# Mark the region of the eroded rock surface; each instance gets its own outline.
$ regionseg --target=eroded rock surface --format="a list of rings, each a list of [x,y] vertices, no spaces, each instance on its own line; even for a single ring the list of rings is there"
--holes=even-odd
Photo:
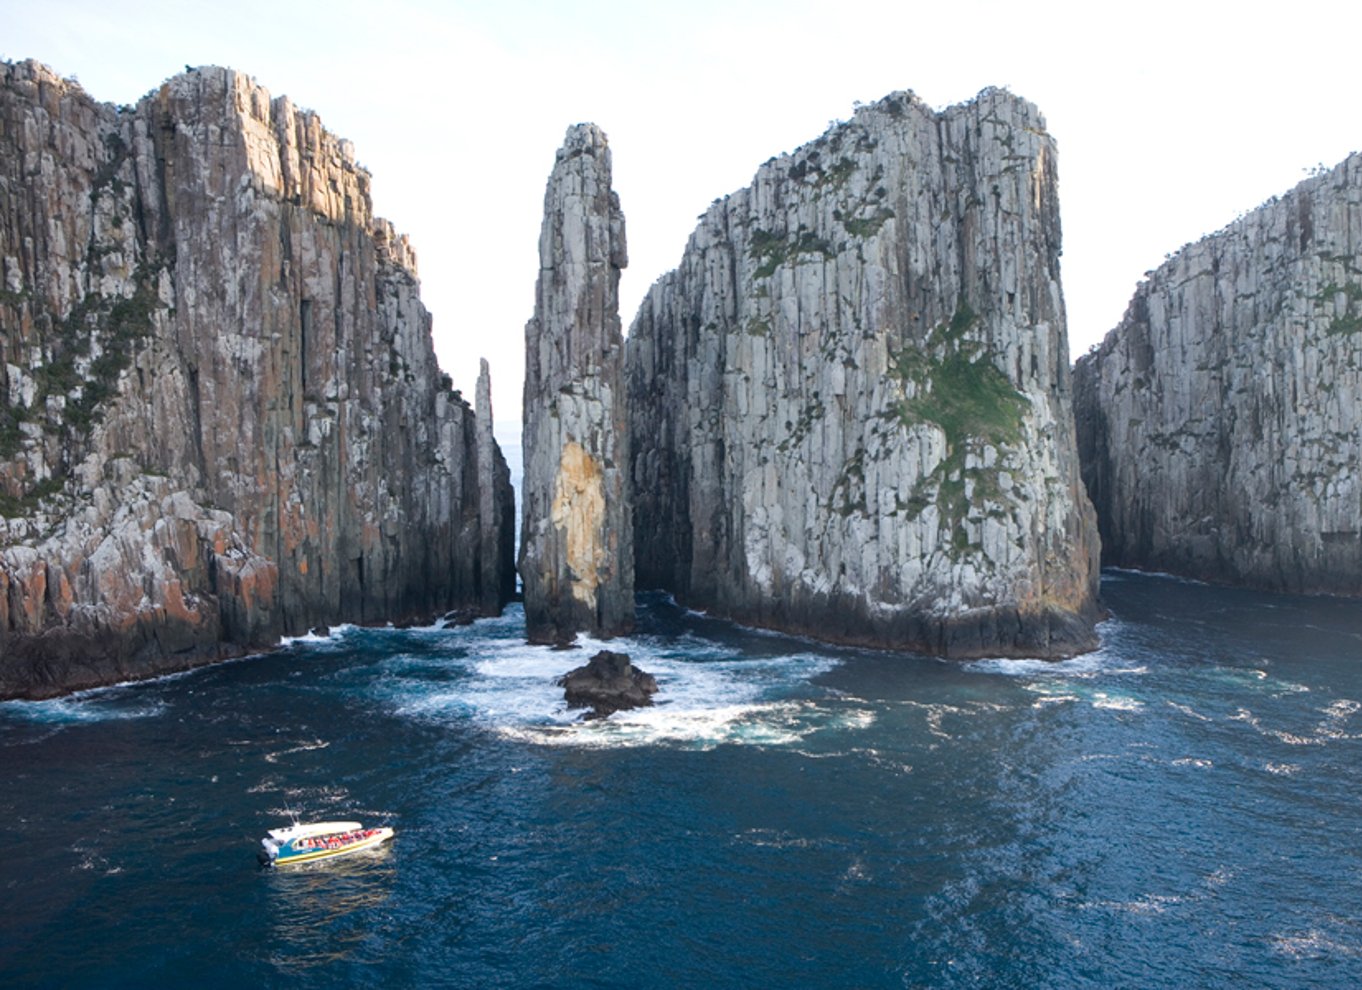
[[[1183,248],[1139,285],[1121,323],[1075,367],[1075,399],[1084,477],[1098,513],[1105,560],[1110,563],[1274,590],[1362,595],[1362,155],[1353,155],[1329,172],[1310,179],[1218,232]]]
[[[828,639],[964,657],[986,655],[1063,656],[1094,647],[1098,576],[1096,526],[1079,478],[1070,401],[1065,314],[1059,279],[1060,234],[1053,144],[1035,107],[1004,92],[988,89],[972,102],[936,113],[910,94],[893,94],[798,150],[763,164],[750,187],[713,202],[690,240],[679,267],[654,284],[631,328],[628,345],[638,586],[667,588],[687,603],[744,621]]]
[[[177,76],[130,108],[101,104],[39,64],[0,64],[0,658],[0,696],[48,694],[176,669],[266,645],[318,624],[433,616],[460,606],[496,610],[511,588],[509,480],[489,429],[448,385],[436,363],[410,245],[370,211],[369,181],[348,144],[325,131],[317,117],[234,71],[208,67]]]
[[[623,344],[618,309],[618,280],[627,262],[623,214],[611,184],[611,157],[605,134],[592,123],[569,128],[546,189],[535,314],[526,327],[527,358],[524,400],[524,476],[521,563],[528,637],[535,643],[570,642],[577,632],[610,637],[632,629],[634,609],[632,520],[628,497],[628,435],[623,384]]]
[[[633,666],[630,657],[626,654],[603,650],[593,656],[586,665],[573,669],[556,682],[565,689],[565,699],[569,708],[592,708],[586,719],[604,718],[618,711],[651,705],[653,696],[658,690],[656,679],[651,675]]]

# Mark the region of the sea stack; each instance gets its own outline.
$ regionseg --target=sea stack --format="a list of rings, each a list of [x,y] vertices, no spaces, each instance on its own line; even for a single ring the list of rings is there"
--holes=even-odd
[[[627,633],[633,626],[633,542],[628,480],[628,437],[623,380],[623,343],[618,308],[618,281],[627,260],[623,214],[611,184],[611,156],[605,133],[592,123],[569,128],[546,188],[534,317],[526,325],[523,512],[520,563],[528,637],[532,643],[569,643],[579,631],[601,638]]]
[[[173,670],[271,645],[284,635],[332,623],[426,620],[458,607],[496,612],[509,593],[513,562],[505,537],[493,533],[511,497],[505,462],[436,361],[411,245],[371,211],[370,180],[349,143],[329,134],[316,116],[230,69],[203,67],[173,78],[131,108],[101,104],[38,63],[0,64],[0,656],[0,697],[48,695]]]
[[[749,187],[712,203],[690,240],[679,267],[652,286],[627,342],[638,585],[669,589],[684,603],[749,623],[842,642],[958,656],[1067,656],[1096,646],[1098,551],[1095,521],[1079,476],[1069,390],[1068,347],[1059,269],[1060,239],[1055,146],[1036,107],[1001,90],[985,90],[974,101],[936,113],[908,92],[889,95],[795,152],[768,160]]]
[[[502,606],[515,596],[515,506],[509,468],[494,438],[494,419],[492,405],[490,367],[486,359],[481,359],[476,389],[476,476],[479,488],[476,501],[479,523],[479,611],[485,615],[499,614]]]
[[[1121,323],[1075,367],[1075,400],[1084,477],[1097,511],[1106,563],[1270,590],[1345,595],[1362,595],[1362,155],[1356,154],[1200,241],[1183,248],[1140,283]]]

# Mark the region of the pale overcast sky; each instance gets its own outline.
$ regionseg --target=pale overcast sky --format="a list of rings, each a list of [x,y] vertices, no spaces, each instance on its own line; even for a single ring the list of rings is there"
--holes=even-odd
[[[41,60],[103,101],[130,104],[188,65],[219,64],[245,71],[271,91],[318,112],[329,130],[354,142],[359,160],[372,171],[376,211],[412,237],[441,362],[470,397],[480,355],[491,360],[497,419],[519,418],[524,324],[532,310],[544,185],[567,125],[591,119],[610,135],[617,189],[626,215],[630,263],[621,280],[622,316],[626,328],[651,281],[677,264],[697,217],[713,199],[747,185],[760,162],[818,136],[831,121],[894,90],[911,89],[936,108],[968,99],[987,85],[1003,85],[1039,105],[1058,144],[1064,242],[1063,275],[1073,353],[1082,353],[1119,320],[1137,281],[1166,255],[1296,184],[1317,164],[1333,165],[1362,144],[1358,103],[1362,4],[1354,2],[1230,3],[1157,0],[1145,3],[868,0],[687,0],[683,3],[521,0],[440,3],[419,0],[201,3],[164,0],[0,0],[0,58]]]

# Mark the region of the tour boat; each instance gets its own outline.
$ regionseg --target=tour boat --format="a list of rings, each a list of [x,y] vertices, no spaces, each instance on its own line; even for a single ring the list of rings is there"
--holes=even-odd
[[[359,822],[327,822],[306,824],[297,822],[287,827],[269,830],[268,837],[261,840],[263,849],[258,858],[263,866],[287,865],[347,854],[376,847],[394,836],[394,831],[391,827],[364,828]]]

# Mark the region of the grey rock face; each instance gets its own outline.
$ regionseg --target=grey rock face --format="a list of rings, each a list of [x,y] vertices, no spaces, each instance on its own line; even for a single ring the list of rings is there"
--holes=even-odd
[[[503,605],[515,595],[515,570],[511,563],[515,558],[515,508],[509,468],[494,438],[494,423],[491,395],[490,367],[486,359],[482,359],[476,389],[476,444],[478,495],[476,503],[479,516],[480,608],[485,615],[499,614]]]
[[[1097,509],[1106,562],[1276,590],[1362,595],[1362,156],[1354,155],[1328,173],[1311,179],[1203,240],[1185,247],[1139,285],[1121,324],[1075,366],[1075,404],[1085,481]]]
[[[633,666],[627,654],[603,650],[593,656],[586,665],[571,670],[555,683],[565,688],[565,699],[569,708],[589,707],[593,710],[584,717],[588,720],[607,717],[617,711],[652,705],[652,695],[657,693],[659,687],[654,676]]]
[[[367,622],[435,615],[466,604],[493,610],[506,597],[512,562],[485,502],[504,507],[511,495],[500,452],[480,449],[474,411],[441,381],[409,244],[370,212],[369,179],[349,145],[326,132],[318,119],[230,69],[204,68],[173,78],[132,108],[100,104],[41,65],[0,65],[0,522],[0,696],[47,694],[176,669],[272,643],[282,634],[343,620]]]
[[[1098,569],[1095,523],[1078,475],[1070,400],[1053,143],[1033,105],[990,89],[971,102],[936,114],[910,94],[893,94],[798,150],[763,164],[750,187],[714,202],[692,236],[679,267],[654,284],[631,328],[628,345],[637,578],[640,586],[668,588],[690,604],[748,622],[835,640],[964,657],[986,655],[1063,656],[1094,647]]]
[[[623,382],[623,345],[618,310],[618,275],[627,262],[623,215],[611,185],[611,157],[605,133],[592,123],[569,128],[546,189],[535,314],[526,327],[521,566],[528,636],[532,642],[569,642],[579,630],[598,636],[614,636],[632,629],[634,603],[632,522],[627,489],[628,442]]]

